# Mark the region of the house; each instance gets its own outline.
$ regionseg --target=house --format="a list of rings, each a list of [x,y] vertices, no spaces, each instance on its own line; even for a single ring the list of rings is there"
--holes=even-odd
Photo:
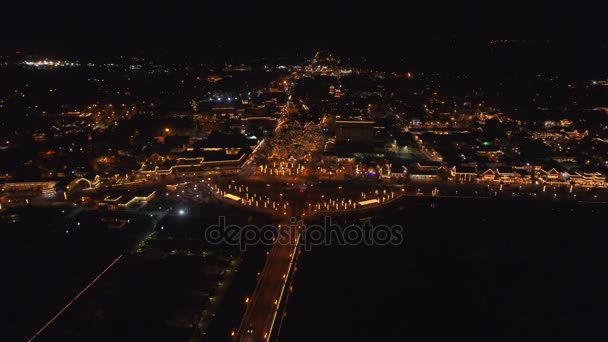
[[[496,174],[499,181],[506,183],[511,183],[515,181],[516,177],[515,173],[514,173],[512,168],[504,167],[498,167],[496,170]]]
[[[495,170],[490,168],[487,169],[487,170],[482,173],[481,174],[481,181],[486,182],[491,182],[496,180],[497,175]]]
[[[476,166],[458,166],[460,167],[453,166],[450,171],[450,176],[453,181],[462,182],[476,182],[478,177],[477,168]]]
[[[541,168],[537,175],[538,180],[544,183],[555,184],[557,184],[564,183],[566,180],[561,172],[560,172],[555,168],[553,168],[547,171],[547,170]]]
[[[532,183],[532,174],[529,170],[528,168],[515,168],[514,166],[513,171],[515,175],[515,182],[519,183],[528,184]]]

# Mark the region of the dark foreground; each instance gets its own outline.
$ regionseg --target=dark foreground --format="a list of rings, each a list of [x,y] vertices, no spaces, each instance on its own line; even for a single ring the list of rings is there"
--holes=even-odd
[[[599,341],[608,338],[603,322],[608,318],[606,289],[608,285],[605,270],[608,260],[605,244],[608,233],[605,229],[606,208],[597,207],[498,201],[412,199],[400,206],[374,213],[374,222],[401,224],[405,229],[404,245],[392,247],[318,247],[302,256],[279,341],[407,341],[540,341]]]

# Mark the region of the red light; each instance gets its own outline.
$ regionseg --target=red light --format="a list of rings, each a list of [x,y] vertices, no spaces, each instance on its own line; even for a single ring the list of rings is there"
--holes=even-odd
[[[16,50],[15,53],[15,54],[19,54],[22,52],[20,50]]]

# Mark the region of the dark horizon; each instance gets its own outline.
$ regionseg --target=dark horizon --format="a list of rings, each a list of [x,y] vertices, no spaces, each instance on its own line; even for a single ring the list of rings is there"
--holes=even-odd
[[[106,1],[95,4],[34,2],[9,4],[6,13],[12,13],[0,25],[3,47],[12,49],[45,48],[102,50],[107,49],[162,49],[169,48],[204,49],[209,46],[245,46],[263,49],[276,47],[288,49],[349,46],[403,45],[413,41],[484,41],[505,39],[542,41],[547,40],[585,41],[592,42],[605,41],[600,7],[592,6],[574,8],[547,1],[531,4],[512,2],[505,4],[490,4],[480,1],[424,4],[420,3],[387,4],[375,3],[373,7],[351,2],[305,4],[269,2],[238,3],[209,2],[198,4],[185,4],[173,3],[162,6],[135,2],[124,3]]]
[[[184,46],[177,43],[170,45],[140,48],[135,46],[122,45],[89,47],[85,46],[74,46],[67,48],[62,45],[29,47],[10,48],[0,49],[0,56],[5,56],[9,60],[18,61],[30,58],[49,58],[53,57],[84,61],[120,60],[122,58],[143,57],[147,59],[171,63],[209,63],[217,65],[230,64],[255,64],[273,62],[279,62],[287,64],[300,64],[311,58],[316,51],[327,50],[347,64],[371,67],[390,72],[395,71],[485,73],[489,71],[496,74],[516,72],[524,74],[542,72],[577,73],[588,74],[595,77],[608,77],[608,69],[605,61],[608,57],[608,45],[600,41],[590,42],[567,40],[473,40],[439,39],[429,40],[416,40],[386,43],[379,41],[367,46],[339,43],[317,42],[310,45],[293,46],[283,45],[264,46],[254,43],[222,43],[203,45]]]

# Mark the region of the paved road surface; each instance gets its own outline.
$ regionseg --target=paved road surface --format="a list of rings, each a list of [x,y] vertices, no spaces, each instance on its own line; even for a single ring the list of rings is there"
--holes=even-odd
[[[280,318],[278,312],[278,305],[289,288],[287,281],[288,275],[293,266],[297,244],[297,228],[294,226],[283,226],[280,231],[280,235],[275,242],[269,254],[263,270],[260,275],[254,292],[247,305],[248,306],[235,337],[235,341],[268,341],[272,334],[273,329],[276,329],[276,320]]]

